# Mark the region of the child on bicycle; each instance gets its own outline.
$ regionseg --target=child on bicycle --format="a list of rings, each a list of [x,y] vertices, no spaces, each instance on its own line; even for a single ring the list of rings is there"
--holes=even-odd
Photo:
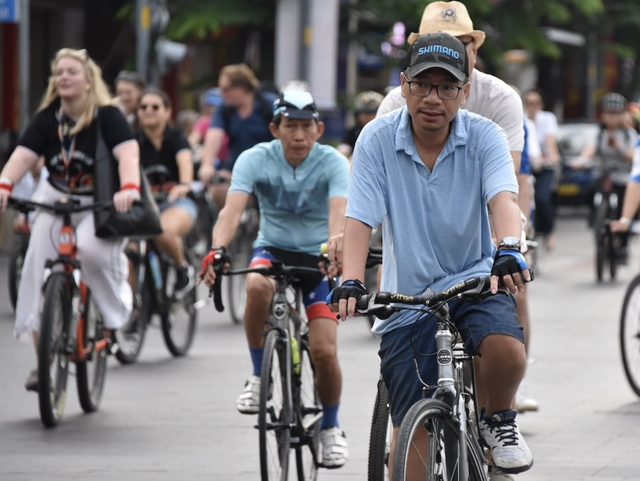
[[[492,292],[497,293],[499,280],[515,295],[531,277],[519,247],[521,226],[517,182],[506,136],[503,130],[491,121],[461,109],[469,92],[469,63],[464,43],[445,33],[439,32],[420,36],[409,49],[401,79],[402,94],[406,101],[406,107],[376,119],[364,129],[354,151],[343,251],[343,285],[332,292],[329,305],[343,319],[354,314],[355,302],[368,291],[362,283],[372,227],[382,224],[384,261],[381,290],[417,295],[428,289],[442,291],[470,277],[492,275]],[[523,330],[518,322],[514,295],[495,295],[475,305],[451,302],[450,311],[471,355],[482,355],[482,368],[492,375],[484,377],[487,397],[483,418],[479,422],[483,439],[492,451],[493,464],[504,472],[517,473],[529,469],[533,462],[531,453],[518,429],[512,403],[526,366]],[[416,315],[404,310],[376,323],[373,330],[381,339],[380,355],[382,375],[389,392],[392,421],[394,426],[393,451],[401,422],[410,407],[422,397],[422,385],[414,371],[412,341],[416,350],[422,353],[434,352],[435,323],[429,321],[418,337],[411,334]],[[421,358],[421,376],[427,384],[435,385],[437,370],[434,356]],[[487,203],[492,214],[492,224],[499,246],[494,245]]]
[[[203,261],[200,276],[208,286],[214,285],[216,274],[212,266],[216,255],[220,254],[230,262],[226,249],[234,237],[243,212],[252,193],[256,195],[260,211],[260,229],[255,243],[250,266],[269,265],[276,259],[287,265],[317,267],[322,243],[328,238],[329,259],[335,260],[343,228],[349,170],[349,163],[335,148],[316,143],[325,131],[311,94],[303,91],[284,91],[274,103],[274,116],[269,128],[276,140],[257,145],[241,154],[236,163],[227,199],[213,230],[213,248]],[[317,387],[323,407],[321,430],[323,466],[336,469],[346,463],[348,455],[346,438],[338,423],[338,410],[341,391],[341,372],[337,356],[337,318],[323,302],[329,292],[327,276],[305,281],[303,286],[304,302],[308,318],[311,356],[317,371]],[[253,372],[237,402],[237,409],[244,414],[256,414],[258,409],[265,322],[274,288],[273,282],[256,273],[247,275],[246,285],[247,297],[244,322],[253,368]]]

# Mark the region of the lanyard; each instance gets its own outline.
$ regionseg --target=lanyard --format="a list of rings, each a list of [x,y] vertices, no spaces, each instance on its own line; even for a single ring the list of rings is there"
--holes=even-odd
[[[57,131],[61,146],[61,157],[63,161],[65,169],[65,179],[68,187],[72,187],[70,185],[69,166],[75,152],[76,146],[76,135],[71,136],[70,144],[69,149],[65,149],[65,144],[64,140],[65,136],[63,133],[62,112],[62,109],[61,107],[57,114],[58,122],[58,126]],[[68,130],[68,126],[65,125],[65,130]]]

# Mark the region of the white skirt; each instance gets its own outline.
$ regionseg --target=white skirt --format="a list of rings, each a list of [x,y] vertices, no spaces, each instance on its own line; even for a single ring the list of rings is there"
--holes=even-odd
[[[75,229],[77,246],[77,258],[81,264],[81,277],[90,289],[93,298],[102,315],[107,328],[118,329],[127,322],[132,308],[132,291],[127,281],[128,275],[128,263],[124,252],[125,240],[106,240],[95,237],[94,216],[92,210],[72,215],[72,223]],[[44,267],[46,260],[57,258],[58,236],[62,220],[45,211],[37,211],[32,221],[30,242],[24,262],[18,294],[14,332],[16,338],[32,344],[32,332],[39,332]],[[45,204],[51,204],[62,197],[70,197],[80,200],[82,205],[93,203],[93,196],[71,196],[55,189],[47,181],[40,184],[33,196],[33,201]]]

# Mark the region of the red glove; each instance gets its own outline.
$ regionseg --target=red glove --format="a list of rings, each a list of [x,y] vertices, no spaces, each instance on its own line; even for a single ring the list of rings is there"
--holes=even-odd
[[[210,251],[203,259],[201,265],[201,270],[199,274],[199,278],[203,278],[205,274],[208,267],[212,265],[215,271],[220,271],[225,264],[231,264],[231,259],[229,255],[226,251],[226,247],[222,246],[213,246]]]

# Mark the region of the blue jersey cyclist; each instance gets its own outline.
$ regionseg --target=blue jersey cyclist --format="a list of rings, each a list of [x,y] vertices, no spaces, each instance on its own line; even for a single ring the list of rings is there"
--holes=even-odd
[[[470,88],[467,52],[461,41],[443,32],[421,35],[410,47],[401,80],[402,95],[406,98],[406,107],[378,118],[365,127],[355,147],[345,226],[343,253],[343,285],[332,292],[329,302],[342,319],[353,314],[357,299],[367,291],[362,283],[371,229],[382,223],[384,262],[381,290],[416,295],[428,290],[442,291],[470,277],[492,275],[492,291],[497,292],[499,278],[513,295],[522,289],[531,276],[519,249],[521,225],[517,183],[505,132],[491,121],[460,108],[464,103]],[[450,302],[450,313],[472,355],[482,355],[482,369],[489,373],[477,389],[486,392],[486,399],[480,401],[485,409],[480,425],[483,438],[491,450],[494,465],[505,472],[518,473],[532,466],[532,456],[515,423],[516,413],[511,406],[526,365],[523,331],[517,317],[514,296],[499,294],[474,305]],[[401,422],[411,405],[422,398],[422,386],[414,370],[412,342],[419,353],[435,352],[435,324],[427,320],[421,334],[412,336],[415,313],[405,310],[375,324],[374,331],[380,338],[381,373],[388,389],[393,426],[392,453]],[[438,380],[434,356],[419,357],[422,380],[432,385]],[[412,470],[423,478],[417,458]],[[492,242],[492,226],[500,247]],[[415,439],[417,444],[427,440]],[[492,215],[489,219],[487,203]]]
[[[275,140],[257,145],[241,154],[236,163],[226,202],[214,227],[212,252],[203,260],[201,276],[210,287],[216,279],[212,265],[215,254],[226,255],[225,250],[234,237],[243,212],[252,193],[256,195],[260,210],[260,227],[250,265],[270,265],[275,258],[287,265],[317,267],[321,244],[328,241],[330,259],[335,259],[341,242],[349,174],[349,161],[334,148],[316,143],[325,130],[311,94],[301,91],[284,91],[275,102],[273,120],[269,126]],[[346,439],[338,424],[338,409],[341,391],[341,372],[337,356],[337,318],[323,302],[329,292],[327,277],[320,276],[303,281],[304,302],[308,318],[311,355],[316,368],[318,390],[323,406],[321,441],[323,445],[323,466],[337,469],[346,463],[348,454]],[[246,281],[247,297],[244,319],[245,329],[254,370],[237,402],[238,411],[245,414],[257,414],[264,339],[263,333],[273,291],[273,281],[259,274],[249,274]],[[337,268],[334,261],[331,272]]]

